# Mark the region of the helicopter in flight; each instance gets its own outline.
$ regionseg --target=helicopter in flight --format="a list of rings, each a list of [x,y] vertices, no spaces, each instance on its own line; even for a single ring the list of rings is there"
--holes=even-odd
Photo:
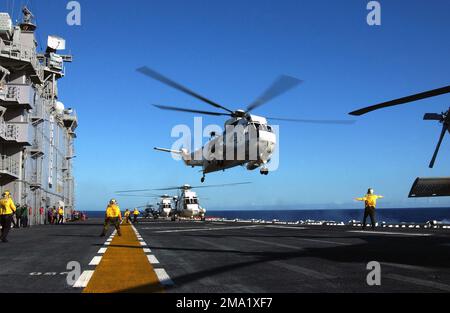
[[[154,197],[154,195],[148,194],[134,194],[136,193],[152,191],[178,191],[178,196],[171,198],[168,195],[168,199],[174,200],[174,208],[170,212],[171,221],[177,221],[180,217],[193,219],[194,218],[199,218],[204,222],[206,214],[206,209],[200,205],[199,199],[196,192],[192,189],[207,188],[224,187],[242,185],[251,184],[248,182],[242,182],[240,183],[236,183],[213,185],[192,186],[187,184],[181,186],[177,186],[157,189],[126,190],[115,192],[120,196],[147,197]],[[133,194],[127,194],[129,193],[135,193]]]
[[[136,70],[147,76],[199,100],[221,111],[210,111],[162,105],[153,105],[159,109],[216,116],[229,116],[225,123],[225,130],[221,135],[217,135],[213,132],[209,141],[197,151],[191,152],[184,148],[177,150],[155,147],[155,150],[172,153],[181,156],[185,164],[192,167],[201,167],[202,177],[200,182],[204,183],[206,173],[221,171],[238,166],[246,166],[247,171],[259,168],[262,175],[268,175],[269,171],[267,165],[271,159],[276,147],[276,135],[273,128],[267,121],[284,121],[305,123],[342,124],[351,124],[355,121],[343,120],[320,120],[285,118],[265,117],[252,114],[253,110],[299,85],[302,81],[296,78],[284,75],[279,77],[264,93],[244,109],[232,110],[199,94],[147,67],[141,67]]]
[[[375,110],[382,109],[388,107],[399,105],[416,101],[437,96],[445,94],[450,93],[450,86],[446,86],[440,88],[427,91],[392,100],[384,102],[350,112],[349,114],[355,116],[360,116]],[[446,112],[438,113],[425,113],[423,119],[424,120],[432,120],[437,121],[442,124],[441,132],[433,155],[431,160],[429,164],[429,168],[433,168],[442,142],[446,132],[450,132],[450,107]]]

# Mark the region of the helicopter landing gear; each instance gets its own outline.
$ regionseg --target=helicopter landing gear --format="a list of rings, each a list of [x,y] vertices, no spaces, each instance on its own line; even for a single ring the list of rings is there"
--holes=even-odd
[[[269,174],[269,170],[266,168],[261,168],[260,170],[260,174],[263,175],[268,175]]]
[[[204,183],[205,179],[205,175],[204,173],[201,179],[201,183]]]

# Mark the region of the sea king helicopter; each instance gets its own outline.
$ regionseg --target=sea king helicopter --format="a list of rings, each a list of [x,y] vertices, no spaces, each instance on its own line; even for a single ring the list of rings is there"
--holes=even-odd
[[[450,196],[450,177],[442,177],[422,178],[418,177],[414,182],[411,188],[409,195],[410,198],[423,197],[429,197]],[[388,101],[354,111],[349,113],[350,115],[357,116],[363,115],[372,111],[389,107],[404,104],[449,93],[450,93],[450,86],[447,86],[427,91]],[[442,126],[440,135],[435,149],[433,155],[429,164],[429,168],[433,168],[441,145],[444,137],[447,132],[450,132],[450,107],[446,112],[438,113],[425,113],[422,120],[431,120],[439,122]]]
[[[242,182],[240,183],[236,183],[213,185],[193,186],[186,184],[179,186],[155,189],[127,190],[121,191],[117,191],[118,196],[145,197],[155,197],[151,194],[139,194],[140,192],[157,191],[178,191],[178,195],[174,197],[167,196],[166,203],[170,205],[170,210],[169,215],[174,222],[180,218],[199,218],[204,222],[206,214],[206,209],[200,205],[199,199],[196,192],[192,189],[207,188],[224,187],[251,184],[248,182]],[[174,207],[171,206],[173,200],[174,202]],[[168,213],[169,212],[169,208],[166,208]]]
[[[173,153],[180,155],[186,165],[193,167],[201,167],[202,176],[201,180],[202,184],[205,179],[205,174],[227,169],[238,166],[246,166],[247,171],[259,168],[262,175],[267,175],[269,171],[267,165],[275,151],[276,137],[272,126],[268,124],[268,120],[275,121],[284,121],[308,123],[343,124],[351,124],[355,121],[343,120],[319,120],[284,118],[265,117],[252,114],[252,111],[300,84],[301,80],[285,75],[281,76],[259,97],[244,109],[232,110],[199,94],[147,67],[142,67],[136,70],[147,76],[197,99],[221,111],[210,111],[162,105],[153,105],[161,110],[167,110],[217,116],[228,116],[229,118],[225,123],[225,130],[221,135],[211,134],[210,140],[199,150],[191,152],[184,148],[177,150],[155,147],[155,150]]]

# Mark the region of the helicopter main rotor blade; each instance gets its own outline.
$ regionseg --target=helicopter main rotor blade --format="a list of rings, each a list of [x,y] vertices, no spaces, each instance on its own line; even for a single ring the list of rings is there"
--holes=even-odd
[[[433,168],[436,158],[440,148],[441,144],[446,132],[447,132],[448,126],[446,123],[444,123],[442,129],[437,145],[432,158],[429,165],[429,168]]]
[[[184,108],[175,107],[171,106],[159,105],[152,105],[160,109],[165,110],[179,111],[182,112],[197,113],[206,115],[223,116],[230,116],[232,115],[228,113],[216,112],[207,111],[190,109]]]
[[[183,189],[183,187],[167,187],[169,188],[165,188],[151,189],[154,191],[163,191],[176,190]]]
[[[215,185],[197,186],[188,186],[170,187],[166,188],[154,189],[153,190],[161,191],[170,190],[188,189],[208,188],[217,187],[233,186],[238,185],[251,184],[251,182],[242,182],[238,183],[222,184]]]
[[[232,186],[241,185],[251,184],[251,182],[241,182],[239,183],[221,184],[214,185],[210,185],[202,186],[203,185],[197,186],[191,186],[191,189],[207,188],[224,187]]]
[[[217,103],[198,94],[184,86],[172,80],[153,70],[145,66],[137,69],[137,71],[145,75],[171,87],[189,95],[206,103],[213,106],[224,110],[230,113],[234,112],[225,107]]]
[[[371,106],[350,112],[349,115],[359,116],[370,112],[379,109],[402,104],[416,101],[427,98],[433,97],[444,94],[450,93],[450,86],[447,86],[440,88],[408,96],[389,101],[381,103]]]
[[[203,188],[218,187],[231,186],[247,184],[251,184],[251,182],[239,182],[241,183],[220,184],[216,185],[198,186],[176,186],[164,188],[150,189],[132,190],[116,191],[116,193],[141,192],[152,191],[159,191],[178,190],[182,189]],[[161,195],[142,195],[145,196],[151,196],[162,197]],[[125,194],[121,195],[118,196],[129,196]],[[134,196],[141,196],[139,195],[131,195]]]
[[[115,191],[116,194],[122,193],[137,192],[142,192],[151,191],[154,189],[141,189],[139,190],[129,190]]]
[[[117,198],[122,197],[130,197],[147,198],[160,198],[160,196],[156,195],[136,195],[124,194],[120,194],[122,195],[117,195]]]
[[[302,81],[296,78],[286,75],[282,75],[274,81],[274,82],[261,96],[256,99],[253,103],[249,104],[246,110],[247,113],[260,106],[264,104],[278,96],[286,92],[300,84]]]
[[[281,118],[277,118],[267,117],[268,120],[279,121],[297,122],[300,123],[320,124],[333,124],[348,125],[353,124],[356,122],[353,120],[323,120],[305,119],[301,119]]]

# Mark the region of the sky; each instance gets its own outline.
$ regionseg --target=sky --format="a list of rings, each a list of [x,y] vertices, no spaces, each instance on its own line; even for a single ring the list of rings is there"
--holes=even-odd
[[[154,103],[209,110],[207,105],[137,73],[136,68],[145,65],[158,71],[225,106],[236,109],[245,107],[264,91],[278,75],[285,74],[304,80],[299,87],[255,110],[260,115],[320,119],[355,119],[354,125],[316,125],[279,122],[280,166],[266,177],[242,167],[207,175],[205,185],[248,181],[252,184],[235,187],[199,189],[199,195],[206,210],[271,208],[356,208],[362,206],[352,199],[364,194],[369,186],[386,198],[379,201],[379,207],[450,206],[450,199],[407,199],[409,191],[415,177],[449,176],[450,138],[445,138],[434,169],[427,168],[441,130],[438,122],[422,121],[423,113],[445,111],[450,103],[450,94],[375,112],[365,116],[354,118],[346,114],[352,110],[414,93],[450,85],[450,42],[448,38],[450,2],[445,0],[423,1],[399,0],[381,1],[381,26],[368,26],[366,0],[330,1],[303,0],[283,1],[246,0],[242,1],[195,0],[143,1],[81,0],[81,26],[68,26],[66,0],[15,0],[14,18],[18,16],[20,4],[28,3],[36,17],[40,48],[45,49],[47,34],[63,36],[67,42],[67,53],[73,54],[75,62],[67,65],[65,78],[59,81],[60,101],[76,110],[79,120],[77,132],[75,165],[77,208],[81,210],[102,210],[116,190],[166,187],[185,184],[200,185],[201,172],[174,160],[167,154],[153,150],[154,146],[170,147],[177,138],[171,138],[171,129],[180,123],[193,127],[194,114],[162,111],[150,106]],[[146,199],[118,197],[121,207],[128,207],[145,204]],[[223,117],[204,116],[202,123],[223,125]],[[8,0],[1,0],[0,9],[5,11]]]

